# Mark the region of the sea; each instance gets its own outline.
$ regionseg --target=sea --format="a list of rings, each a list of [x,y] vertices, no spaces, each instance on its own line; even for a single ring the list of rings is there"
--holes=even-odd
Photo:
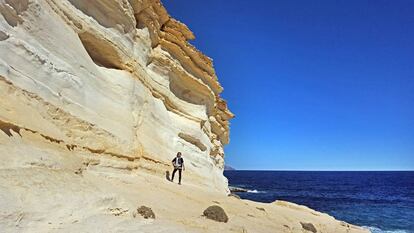
[[[327,213],[337,219],[368,228],[374,233],[414,233],[414,171],[346,171],[272,171],[236,171],[224,171],[229,181],[229,185],[248,189],[248,192],[237,193],[241,198],[256,201],[269,203],[279,199],[307,206],[318,211]]]

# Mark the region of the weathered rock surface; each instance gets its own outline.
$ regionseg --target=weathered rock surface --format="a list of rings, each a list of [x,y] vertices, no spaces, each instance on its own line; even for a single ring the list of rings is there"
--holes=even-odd
[[[145,171],[157,174],[164,173],[177,151],[182,151],[187,163],[186,181],[226,192],[226,180],[222,174],[224,163],[223,146],[229,142],[229,121],[233,116],[220,96],[222,90],[213,68],[211,59],[202,54],[186,41],[195,38],[190,30],[183,24],[171,18],[159,1],[119,0],[7,0],[0,3],[0,54],[0,86],[1,92],[0,119],[3,123],[43,137],[47,141],[90,154],[97,162],[88,166],[83,171],[103,172],[109,175],[120,169],[128,169],[133,172]],[[23,165],[16,163],[12,165],[7,162],[2,165],[18,167]]]
[[[223,174],[223,146],[229,142],[229,121],[233,116],[220,94],[223,90],[218,81],[211,60],[188,43],[195,36],[185,25],[171,18],[158,0],[0,0],[0,232],[247,232],[302,232],[300,221],[315,223],[322,232],[365,232],[361,228],[342,224],[330,216],[287,203],[263,204],[228,197],[227,181]],[[186,162],[182,187],[165,180],[166,171],[171,170],[170,161],[177,151],[181,151]],[[214,200],[224,207],[231,220],[226,224],[213,222],[200,216],[200,212]],[[151,206],[151,211],[145,208],[141,209],[145,216],[152,217],[151,212],[157,214],[157,219],[149,221],[133,217],[137,202]],[[255,208],[266,205],[266,212]]]

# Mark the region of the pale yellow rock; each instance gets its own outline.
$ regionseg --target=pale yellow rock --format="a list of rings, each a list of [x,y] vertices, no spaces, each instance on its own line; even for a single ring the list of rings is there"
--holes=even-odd
[[[227,179],[223,176],[224,158],[223,146],[229,142],[229,121],[233,116],[220,96],[223,89],[218,82],[211,60],[188,43],[195,36],[185,25],[171,18],[158,0],[0,0],[0,232],[303,232],[300,222],[312,222],[320,232],[364,232],[363,229],[342,223],[329,216],[306,208],[284,203],[264,204],[228,197]],[[182,187],[165,180],[165,172],[171,170],[170,162],[178,150],[182,152],[186,165]],[[201,217],[203,210],[214,203],[223,207],[230,219],[226,224],[214,222]],[[141,204],[150,207],[155,213],[156,220],[145,220],[138,217],[135,211]]]

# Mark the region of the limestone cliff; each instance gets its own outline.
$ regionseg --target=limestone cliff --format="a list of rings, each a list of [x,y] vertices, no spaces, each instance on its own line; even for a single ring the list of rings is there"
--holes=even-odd
[[[305,207],[279,201],[271,204],[257,203],[227,195],[227,181],[223,174],[223,146],[229,142],[229,121],[233,116],[220,94],[223,90],[218,81],[211,60],[187,42],[195,37],[186,26],[169,16],[159,0],[0,0],[0,232],[252,232],[362,232],[366,231]],[[178,150],[183,153],[186,165],[183,185],[179,186],[165,180],[165,172],[171,169],[170,162]],[[212,221],[202,216],[203,210],[214,204],[223,208],[227,217],[225,223]],[[155,220],[140,217],[141,212]]]
[[[189,182],[225,191],[226,181],[222,174],[224,163],[223,146],[229,142],[229,121],[233,116],[220,94],[223,90],[218,81],[211,60],[188,43],[195,36],[184,24],[170,17],[160,2],[151,0],[2,0],[0,6],[0,89],[0,121],[3,132],[15,131],[11,136],[23,137],[28,134],[38,135],[45,141],[65,147],[75,156],[81,152],[89,155],[80,158],[86,166],[73,166],[74,170],[91,170],[109,175],[121,169],[126,169],[132,174],[143,171],[159,174],[164,173],[177,151],[182,151],[187,163]],[[40,158],[28,157],[24,159],[8,159],[2,161],[2,167],[24,167],[30,164],[41,164]],[[53,164],[56,169],[66,168],[66,164]],[[10,153],[9,149],[2,147],[3,153]]]

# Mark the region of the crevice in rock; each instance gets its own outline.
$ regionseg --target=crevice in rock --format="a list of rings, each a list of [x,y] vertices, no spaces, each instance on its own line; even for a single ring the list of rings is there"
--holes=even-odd
[[[212,105],[214,100],[212,96],[209,96],[207,87],[202,86],[203,84],[197,82],[188,77],[178,77],[174,74],[170,75],[171,80],[169,85],[170,89],[178,98],[190,103],[197,105],[206,105],[204,106]]]
[[[87,150],[92,153],[97,154],[104,154],[119,158],[123,159],[127,159],[129,161],[134,161],[135,159],[134,157],[122,154],[115,153],[113,152],[109,152],[104,149],[98,148],[96,149],[84,146],[80,148]]]
[[[207,147],[198,139],[190,135],[183,133],[179,133],[178,136],[188,142],[194,145],[200,149],[200,150],[204,152],[205,150],[206,152]]]
[[[72,144],[67,144],[66,146],[69,151],[73,151],[76,147],[77,149],[77,146]]]
[[[63,140],[56,139],[43,134],[40,134],[42,137],[50,141],[51,142],[59,144],[63,142]]]
[[[0,31],[0,41],[3,41],[8,39],[9,37],[10,36],[5,33],[6,32]]]
[[[176,97],[187,102],[197,105],[205,106],[205,109],[208,116],[212,116],[214,119],[212,126],[214,132],[222,143],[223,145],[228,143],[228,120],[235,116],[228,110],[226,102],[221,99],[219,95],[215,95],[211,87],[198,78],[195,77],[182,67],[173,62],[169,55],[165,55],[166,53],[159,52],[157,53],[153,53],[150,60],[150,64],[147,64],[152,70],[161,75],[165,75],[168,73],[170,91],[173,92]],[[170,110],[168,105],[166,104],[167,109]],[[156,49],[162,49],[161,47]]]
[[[143,159],[147,161],[150,161],[157,164],[161,164],[167,166],[168,166],[170,165],[166,163],[161,161],[150,158],[146,156],[142,156],[140,157],[139,158],[139,159]]]
[[[117,51],[111,43],[111,42],[103,38],[101,38],[88,31],[85,31],[78,34],[79,37],[85,49],[91,58],[98,66],[102,66],[107,68],[116,69],[122,69],[121,58]]]
[[[18,126],[11,123],[10,123],[0,120],[0,130],[4,132],[7,136],[11,137],[13,136],[12,131],[13,131],[22,136],[20,132],[21,128],[21,127]]]

